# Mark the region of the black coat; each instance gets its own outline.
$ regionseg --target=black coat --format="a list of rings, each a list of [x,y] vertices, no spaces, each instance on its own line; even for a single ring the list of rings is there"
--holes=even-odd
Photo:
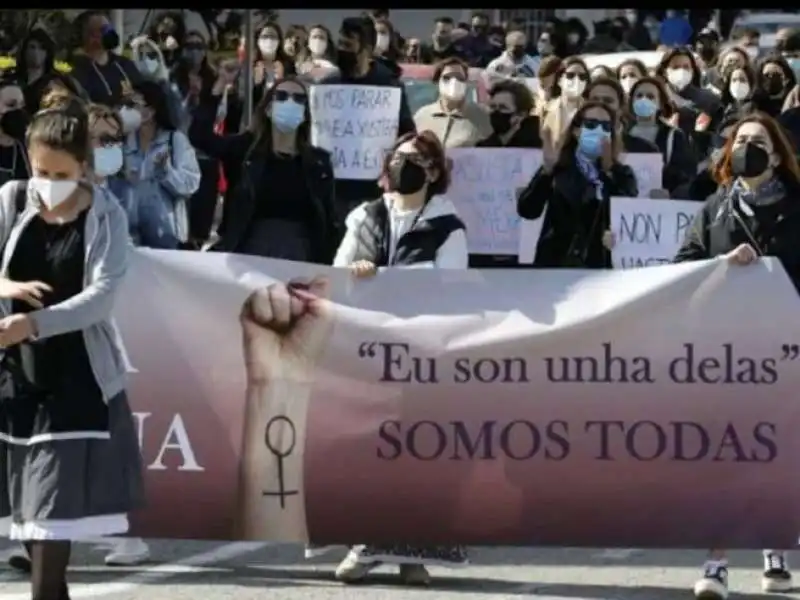
[[[731,201],[730,187],[721,187],[717,192],[707,199],[687,233],[683,243],[673,262],[682,262],[706,259],[726,254],[742,244],[749,244],[766,256],[774,256],[780,260],[796,287],[800,290],[800,196],[800,183],[784,181],[786,192],[784,198],[772,204],[764,206],[751,206],[753,215],[743,212],[737,202]]]
[[[253,149],[254,135],[251,131],[221,136],[214,134],[213,127],[218,105],[218,99],[204,98],[196,112],[189,131],[190,142],[199,150],[221,161],[226,172],[238,172],[238,177],[224,200],[229,207],[228,221],[222,237],[214,249],[225,252],[236,252],[246,237],[259,201],[265,196],[264,191],[257,188],[262,178],[262,170],[266,162],[266,150]],[[320,148],[309,146],[303,152],[302,159],[305,178],[314,208],[314,221],[308,224],[312,233],[313,261],[322,264],[331,264],[340,237],[335,218],[335,199],[333,171],[330,153]]]
[[[636,179],[631,167],[620,163],[615,164],[609,173],[601,172],[600,176],[603,182],[603,200],[597,200],[595,188],[585,177],[574,161],[567,165],[557,165],[550,175],[541,168],[518,198],[517,211],[522,219],[537,220],[547,210],[538,244],[534,267],[556,268],[560,267],[611,268],[611,255],[602,244],[602,236],[610,227],[609,203],[612,196],[636,197],[639,193]]]

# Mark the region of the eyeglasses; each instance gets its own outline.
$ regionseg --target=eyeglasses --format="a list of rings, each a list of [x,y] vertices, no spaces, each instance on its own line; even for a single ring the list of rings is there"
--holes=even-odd
[[[291,93],[284,90],[276,90],[274,94],[275,101],[284,102],[291,98],[295,103],[301,104],[305,104],[307,101],[307,95],[304,93],[295,92]]]
[[[588,81],[589,78],[588,75],[582,72],[570,72],[568,71],[564,73],[564,77],[569,80],[573,80],[577,77],[580,81]]]
[[[597,119],[584,119],[580,121],[580,126],[589,130],[594,130],[600,128],[607,133],[612,131],[612,125],[610,121]]]

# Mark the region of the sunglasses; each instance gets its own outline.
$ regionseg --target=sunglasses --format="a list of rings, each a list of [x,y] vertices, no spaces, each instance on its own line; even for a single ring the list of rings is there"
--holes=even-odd
[[[612,131],[612,126],[611,122],[606,120],[592,119],[583,119],[580,124],[580,126],[589,130],[594,130],[600,128],[604,131],[608,133]]]
[[[201,51],[205,51],[207,48],[205,44],[195,43],[189,43],[184,46],[184,50],[192,51],[195,50]]]
[[[425,157],[418,153],[396,153],[393,157],[391,161],[392,163],[399,162],[405,160],[417,165],[425,168],[429,168],[433,164],[431,160]]]
[[[565,72],[564,77],[569,80],[573,80],[577,77],[580,81],[588,81],[589,77],[585,73],[581,72]]]
[[[307,95],[304,93],[295,92],[291,93],[284,90],[276,90],[274,96],[275,100],[279,102],[284,102],[290,99],[299,104],[305,104],[307,101]]]

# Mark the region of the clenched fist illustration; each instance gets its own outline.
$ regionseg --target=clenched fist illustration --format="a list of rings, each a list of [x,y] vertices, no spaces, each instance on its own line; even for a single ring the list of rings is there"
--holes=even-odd
[[[322,276],[308,281],[293,281],[287,284],[276,283],[255,291],[244,302],[240,316],[247,387],[238,524],[239,539],[257,540],[306,541],[307,535],[303,478],[303,459],[307,411],[319,361],[326,350],[334,325],[333,306],[329,299],[329,281]]]

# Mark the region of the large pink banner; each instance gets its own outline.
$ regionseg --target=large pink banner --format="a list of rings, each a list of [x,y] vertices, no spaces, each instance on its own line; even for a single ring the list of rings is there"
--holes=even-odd
[[[311,540],[317,543],[516,544],[646,547],[790,547],[798,535],[798,486],[794,471],[800,416],[794,393],[800,386],[798,296],[779,264],[768,259],[748,268],[733,268],[719,261],[618,272],[543,271],[509,272],[386,271],[369,281],[355,281],[344,271],[264,259],[188,253],[145,252],[138,255],[118,315],[133,363],[133,406],[140,419],[150,504],[138,520],[140,533],[162,537]]]

